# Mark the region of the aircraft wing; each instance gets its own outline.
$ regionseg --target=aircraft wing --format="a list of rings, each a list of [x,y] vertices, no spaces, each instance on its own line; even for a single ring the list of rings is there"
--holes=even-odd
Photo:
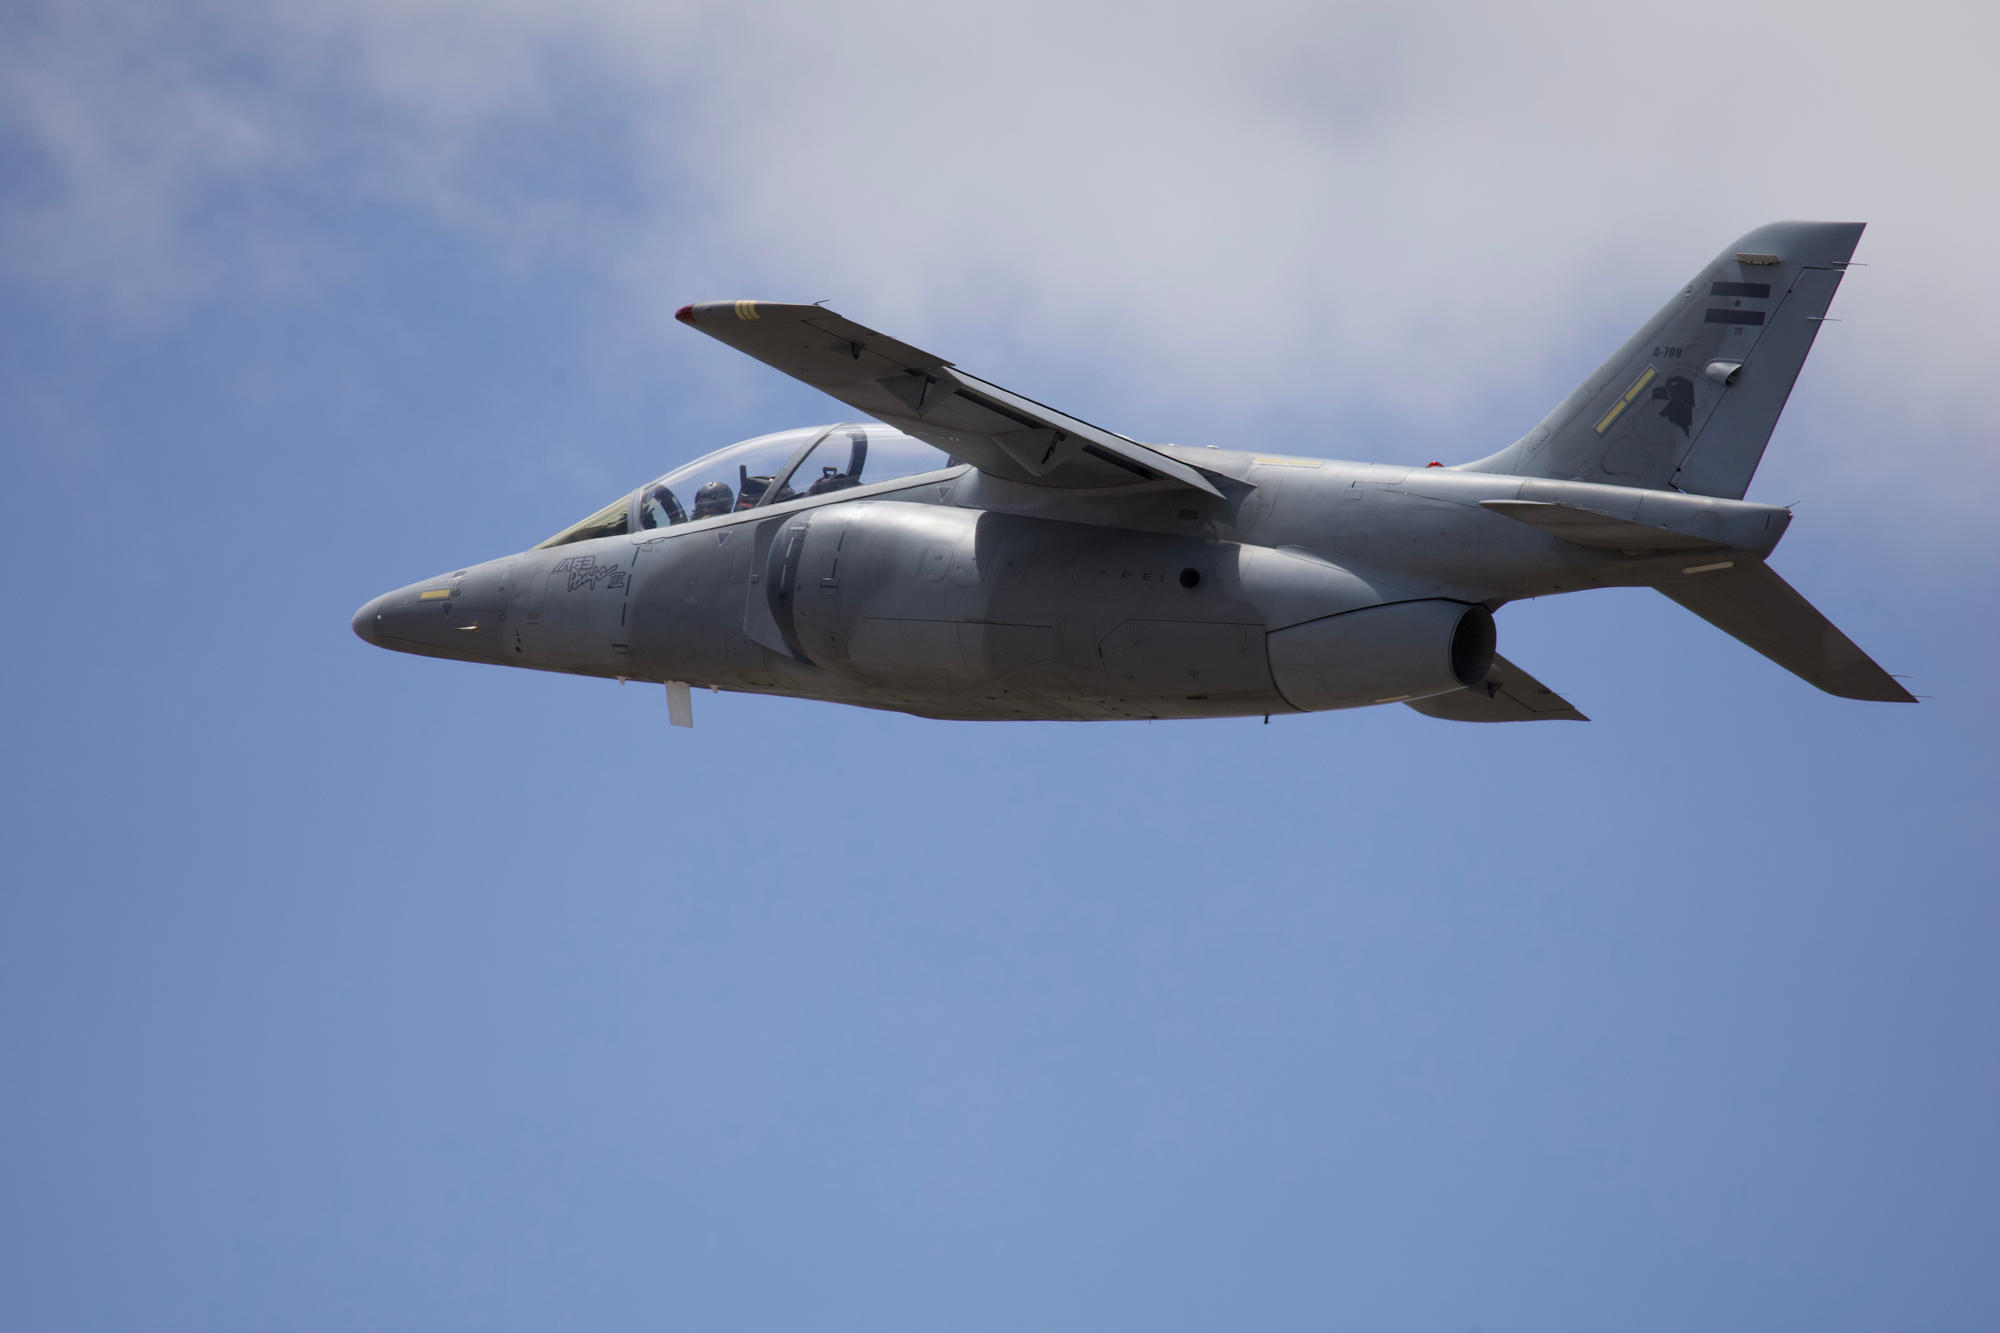
[[[1168,455],[968,375],[945,360],[853,322],[821,306],[739,301],[689,305],[676,312],[678,320],[992,475],[1009,480],[1069,488],[1113,486],[1161,479],[1220,497],[1221,493],[1205,473]]]
[[[1496,655],[1485,680],[1471,688],[1407,702],[1407,706],[1430,717],[1466,722],[1504,722],[1538,720],[1590,720],[1565,699],[1503,657]]]

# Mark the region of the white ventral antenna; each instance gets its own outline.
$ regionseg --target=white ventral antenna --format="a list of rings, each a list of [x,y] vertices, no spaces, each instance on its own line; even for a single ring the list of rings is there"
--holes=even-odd
[[[685,682],[668,681],[665,685],[669,714],[669,723],[674,726],[690,728],[694,725],[690,684]]]

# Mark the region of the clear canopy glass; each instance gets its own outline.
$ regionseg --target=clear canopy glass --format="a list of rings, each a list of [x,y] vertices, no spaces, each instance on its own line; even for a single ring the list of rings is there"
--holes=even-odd
[[[933,446],[879,423],[859,423],[789,430],[740,442],[683,466],[616,501],[536,546],[540,549],[730,514],[947,468],[955,461]]]

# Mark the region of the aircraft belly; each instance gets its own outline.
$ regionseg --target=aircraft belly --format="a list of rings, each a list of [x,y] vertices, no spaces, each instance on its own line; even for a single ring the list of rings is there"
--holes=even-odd
[[[1133,619],[1121,622],[1099,643],[1105,670],[1114,688],[1131,695],[1189,697],[1266,692],[1273,689],[1262,625]]]

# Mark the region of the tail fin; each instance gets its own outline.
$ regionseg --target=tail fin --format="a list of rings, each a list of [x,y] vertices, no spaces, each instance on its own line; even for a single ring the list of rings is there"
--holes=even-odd
[[[1847,698],[1878,701],[1915,702],[1912,696],[1791,586],[1761,562],[1751,561],[1657,583],[1660,592],[1771,660],[1828,693]]]
[[[1519,442],[1463,470],[1588,481],[1740,499],[1744,495],[1865,225],[1861,223],[1777,222],[1752,231],[1715,258],[1589,379]]]

